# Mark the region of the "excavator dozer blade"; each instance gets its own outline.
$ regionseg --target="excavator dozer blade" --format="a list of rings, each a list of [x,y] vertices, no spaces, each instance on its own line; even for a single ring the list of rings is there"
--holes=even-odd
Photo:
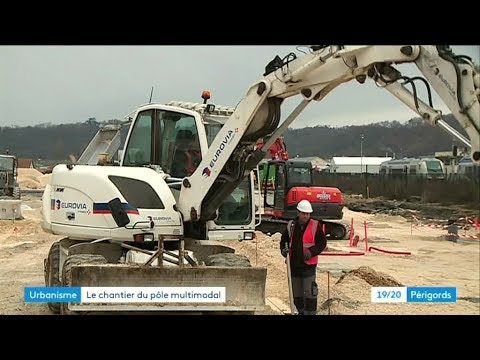
[[[265,296],[266,268],[254,267],[167,267],[104,264],[104,265],[73,265],[70,272],[69,286],[84,287],[220,287],[225,288],[225,302],[214,302],[208,303],[190,302],[184,299],[180,302],[108,303],[68,303],[68,309],[75,312],[86,311],[136,311],[195,312],[252,312],[265,310]]]

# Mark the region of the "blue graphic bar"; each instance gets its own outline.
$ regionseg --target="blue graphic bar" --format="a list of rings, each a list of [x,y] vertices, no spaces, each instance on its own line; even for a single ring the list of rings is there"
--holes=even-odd
[[[81,288],[79,287],[24,287],[24,301],[27,303],[48,303],[52,302],[59,303],[81,303]]]
[[[457,287],[407,287],[407,303],[413,303],[411,302],[422,303],[455,303],[457,300]]]

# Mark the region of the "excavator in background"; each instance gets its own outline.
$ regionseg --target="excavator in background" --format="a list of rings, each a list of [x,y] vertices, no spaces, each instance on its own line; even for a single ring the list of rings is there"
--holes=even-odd
[[[21,193],[20,186],[18,182],[18,162],[16,156],[9,153],[7,149],[6,154],[0,154],[0,220],[23,219],[21,204]]]
[[[134,302],[121,300],[114,302],[49,303],[50,309],[64,313],[91,311],[188,311],[255,312],[265,306],[266,268],[252,264],[221,241],[234,239],[245,241],[254,239],[255,213],[252,171],[265,156],[267,151],[309,103],[323,100],[328,93],[343,83],[355,80],[361,84],[370,79],[404,103],[432,125],[438,125],[470,147],[470,156],[475,163],[480,163],[480,76],[469,58],[454,54],[449,47],[415,45],[393,46],[365,46],[320,45],[308,47],[310,52],[297,57],[293,52],[281,59],[278,55],[266,66],[264,76],[251,86],[234,110],[211,105],[176,102],[168,104],[149,104],[139,107],[126,119],[130,125],[119,166],[63,164],[55,166],[42,198],[42,226],[44,230],[63,238],[53,244],[45,261],[45,282],[47,286],[102,287],[188,287],[185,292],[195,289],[223,288],[225,296],[221,301],[210,301],[203,297],[180,301]],[[428,103],[418,100],[415,83],[418,79],[426,85],[429,94],[431,85],[454,115],[469,137],[464,137],[442,120],[442,113],[434,108],[430,96]],[[185,159],[185,148],[176,144],[187,137],[192,149],[201,154],[201,159],[183,175],[172,170],[177,158]],[[284,99],[298,95],[303,100],[282,122],[280,110]],[[403,63],[415,64],[427,79],[404,75],[394,67]],[[267,139],[262,148],[254,148],[260,138]]]
[[[19,185],[18,180],[18,164],[16,156],[9,154],[0,154],[0,198],[16,199],[20,199],[21,194]]]
[[[328,220],[341,220],[343,216],[342,192],[337,188],[314,186],[312,166],[311,162],[294,159],[289,159],[288,152],[282,137],[279,137],[269,149],[270,160],[259,164],[257,174],[262,194],[263,204],[259,209],[257,230],[267,234],[281,233],[285,230],[289,220],[295,219],[297,215],[296,207],[299,201],[306,199],[311,202],[313,209],[312,218],[321,221],[327,238],[331,240],[341,240],[347,236],[347,227],[340,222],[330,221]],[[256,148],[262,148],[264,143],[262,138],[256,142]]]

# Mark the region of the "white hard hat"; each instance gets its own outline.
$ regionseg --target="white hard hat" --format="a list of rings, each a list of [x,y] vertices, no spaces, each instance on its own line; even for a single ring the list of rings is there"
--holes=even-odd
[[[302,200],[298,203],[297,208],[297,210],[304,213],[312,213],[313,211],[311,203],[307,200]]]

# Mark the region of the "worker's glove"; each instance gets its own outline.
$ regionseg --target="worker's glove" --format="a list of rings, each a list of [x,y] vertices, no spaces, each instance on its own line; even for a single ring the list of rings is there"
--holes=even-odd
[[[289,251],[288,248],[285,247],[281,249],[281,252],[282,256],[286,258],[288,254]]]
[[[309,260],[312,256],[311,252],[309,251],[311,250],[306,250],[306,252],[304,254],[304,259],[305,261]]]

